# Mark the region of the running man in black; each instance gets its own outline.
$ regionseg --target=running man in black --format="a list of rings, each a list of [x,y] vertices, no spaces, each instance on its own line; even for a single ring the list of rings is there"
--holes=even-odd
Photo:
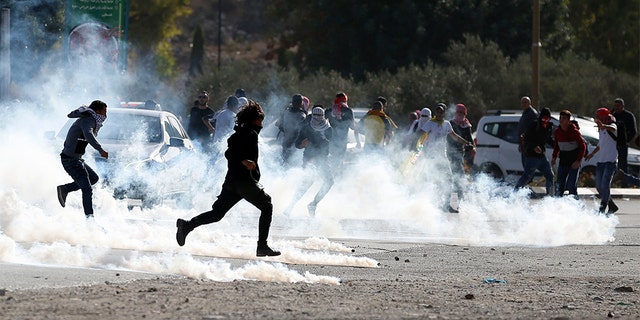
[[[241,200],[244,199],[262,211],[259,220],[259,229],[256,255],[260,257],[265,256],[278,256],[281,252],[272,250],[267,244],[267,240],[272,219],[273,206],[269,195],[265,193],[259,182],[260,174],[258,163],[258,135],[262,127],[262,122],[265,115],[260,105],[250,99],[248,104],[237,113],[235,131],[227,140],[228,148],[225,153],[228,163],[228,171],[219,196],[212,206],[212,210],[204,212],[188,221],[181,219],[176,220],[177,229],[176,238],[179,245],[183,246],[189,232],[201,225],[208,224],[220,221],[231,208]]]
[[[57,186],[57,193],[58,199],[62,207],[65,207],[68,193],[79,190],[82,190],[82,202],[86,218],[93,218],[92,194],[93,195],[92,185],[96,184],[99,178],[95,171],[83,161],[82,157],[85,153],[86,147],[89,144],[98,151],[103,158],[108,159],[108,154],[97,140],[96,136],[107,117],[107,105],[103,101],[95,100],[88,106],[82,106],[68,114],[68,118],[78,118],[69,129],[65,139],[63,150],[60,155],[62,164],[65,171],[72,177],[74,181],[70,183]]]

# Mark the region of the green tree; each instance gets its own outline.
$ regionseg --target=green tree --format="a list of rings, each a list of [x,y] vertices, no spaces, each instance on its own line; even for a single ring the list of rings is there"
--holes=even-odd
[[[149,0],[145,1],[131,1],[130,5],[129,24],[130,58],[140,64],[138,67],[144,70],[155,70],[157,74],[166,79],[171,79],[177,75],[177,71],[175,67],[175,59],[171,45],[169,42],[172,37],[179,35],[181,31],[177,23],[178,19],[191,13],[189,5],[190,0]]]
[[[204,38],[200,24],[198,24],[194,33],[192,44],[192,48],[191,52],[190,61],[189,75],[192,76],[198,74],[202,74],[203,71],[202,66],[204,55]]]
[[[640,0],[613,0],[609,1],[587,0],[570,0],[570,19],[575,37],[575,51],[590,55],[603,61],[605,65],[621,70],[633,75],[640,75]]]
[[[504,1],[480,1],[458,0],[431,1],[411,0],[364,2],[345,0],[324,1],[279,0],[272,2],[268,12],[277,22],[280,37],[280,64],[284,66],[294,65],[304,75],[326,68],[337,71],[346,76],[350,74],[362,81],[365,73],[387,70],[393,73],[401,67],[413,64],[424,65],[430,61],[445,63],[443,55],[451,41],[462,41],[465,34],[475,34],[483,41],[493,41],[509,58],[530,51],[531,45],[532,6],[530,0]],[[551,54],[559,56],[570,47],[565,19],[568,8],[564,1],[543,1],[544,15],[541,22],[544,39],[550,45],[545,49]]]

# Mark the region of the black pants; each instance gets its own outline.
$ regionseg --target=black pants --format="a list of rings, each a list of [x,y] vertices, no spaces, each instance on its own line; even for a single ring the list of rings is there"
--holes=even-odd
[[[624,145],[625,146],[617,146],[618,156],[618,163],[617,167],[622,170],[626,172],[627,172],[628,166],[627,158],[628,156],[628,146]]]
[[[71,157],[61,154],[61,162],[65,171],[73,178],[74,182],[62,185],[63,191],[67,193],[79,190],[79,188],[82,192],[82,200],[84,212],[86,216],[93,215],[92,196],[92,185],[96,184],[99,178],[95,171],[82,160],[84,159]]]
[[[212,210],[203,213],[193,218],[190,222],[194,228],[201,225],[208,224],[220,221],[233,206],[243,199],[244,199],[260,210],[258,242],[266,242],[268,237],[272,216],[273,207],[270,196],[264,192],[262,188],[258,183],[245,181],[231,181],[225,180],[222,187],[222,191],[212,206]]]

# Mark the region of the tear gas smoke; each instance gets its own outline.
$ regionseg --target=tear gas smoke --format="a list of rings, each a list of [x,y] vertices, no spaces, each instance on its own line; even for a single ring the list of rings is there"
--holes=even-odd
[[[459,203],[460,214],[442,213],[443,183],[437,183],[448,173],[435,171],[427,156],[418,160],[410,175],[401,175],[397,169],[408,156],[406,151],[391,149],[382,156],[348,153],[348,164],[331,163],[336,173],[334,187],[318,205],[315,219],[308,216],[306,206],[320,186],[315,183],[297,204],[288,218],[282,214],[301,181],[309,173],[300,168],[302,151],[295,152],[292,166],[285,169],[280,164],[280,148],[269,128],[289,96],[277,89],[262,102],[267,113],[260,149],[261,182],[273,199],[274,213],[269,243],[284,253],[278,258],[249,263],[236,269],[225,259],[254,259],[259,211],[244,201],[232,209],[221,222],[198,228],[190,234],[185,247],[178,247],[175,240],[175,222],[177,218],[189,218],[209,209],[219,192],[226,170],[223,145],[217,147],[215,161],[210,154],[193,153],[165,171],[162,178],[184,186],[189,191],[178,200],[166,200],[151,208],[128,207],[128,201],[114,199],[112,189],[101,181],[94,188],[95,221],[86,221],[83,214],[80,191],[68,195],[66,208],[61,208],[56,197],[55,186],[72,181],[60,164],[61,139],[45,139],[45,132],[63,127],[68,111],[102,98],[113,108],[122,86],[131,81],[124,76],[98,77],[78,66],[73,72],[52,69],[48,77],[29,86],[37,100],[15,102],[1,106],[3,116],[0,120],[0,151],[4,156],[0,169],[0,262],[135,270],[144,272],[167,273],[224,281],[247,279],[270,281],[339,283],[339,279],[329,275],[301,274],[289,268],[286,264],[326,264],[365,267],[377,267],[376,260],[351,254],[351,249],[326,238],[344,238],[485,246],[556,246],[574,244],[599,245],[612,240],[618,219],[596,215],[588,200],[552,197],[530,202],[525,190],[514,192],[482,174],[467,182],[465,196]],[[126,151],[132,158],[143,153],[134,142]],[[116,170],[108,173],[111,179],[128,179]],[[94,169],[96,163],[87,153],[84,158]],[[153,181],[161,177],[150,175],[144,178]],[[107,119],[103,126],[114,125]]]

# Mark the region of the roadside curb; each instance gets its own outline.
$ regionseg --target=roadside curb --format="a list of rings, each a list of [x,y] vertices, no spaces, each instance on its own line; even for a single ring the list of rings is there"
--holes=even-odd
[[[636,188],[611,188],[611,196],[614,198],[633,198],[635,199],[640,198],[640,189]],[[578,196],[581,198],[597,197],[599,192],[594,188],[578,188]],[[537,194],[545,194],[545,187],[531,187],[532,191]]]

